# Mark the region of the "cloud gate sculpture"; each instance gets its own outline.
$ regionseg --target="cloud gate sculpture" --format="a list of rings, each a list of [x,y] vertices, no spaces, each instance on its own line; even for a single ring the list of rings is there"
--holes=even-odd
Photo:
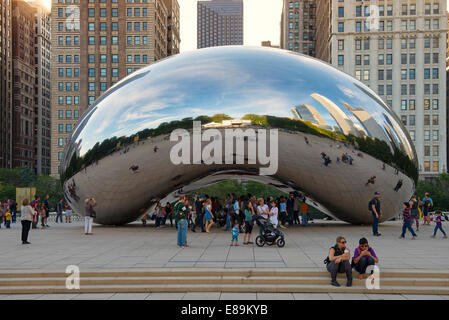
[[[75,210],[83,213],[85,198],[94,197],[97,201],[95,223],[119,225],[134,221],[158,199],[189,192],[205,185],[228,179],[242,178],[268,184],[285,191],[295,190],[305,195],[310,202],[337,219],[356,224],[371,224],[368,203],[375,191],[380,191],[383,211],[382,222],[400,213],[402,201],[408,201],[414,190],[417,177],[417,158],[409,135],[396,115],[372,90],[357,80],[329,65],[310,57],[278,49],[229,46],[198,50],[171,57],[141,69],[120,81],[103,94],[86,112],[78,124],[64,152],[61,173],[65,196]]]

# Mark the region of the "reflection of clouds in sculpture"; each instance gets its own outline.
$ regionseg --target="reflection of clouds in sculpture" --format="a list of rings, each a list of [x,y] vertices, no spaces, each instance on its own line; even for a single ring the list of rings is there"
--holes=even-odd
[[[224,114],[235,120],[250,114],[254,124],[268,126],[279,131],[279,170],[273,178],[283,183],[292,182],[299,189],[304,188],[325,206],[336,211],[348,221],[365,222],[366,203],[356,204],[360,192],[367,192],[368,197],[372,196],[371,190],[359,188],[359,181],[366,182],[365,172],[355,165],[334,171],[321,171],[319,153],[333,154],[333,162],[328,169],[332,170],[338,156],[350,150],[325,149],[334,144],[333,137],[350,142],[352,138],[334,132],[354,135],[362,139],[367,136],[386,142],[380,146],[383,158],[369,152],[364,161],[370,159],[369,174],[381,168],[382,161],[389,156],[387,144],[393,152],[395,146],[407,152],[409,162],[416,159],[413,146],[403,125],[394,113],[371,89],[335,68],[310,57],[271,48],[230,47],[208,48],[174,56],[141,69],[120,81],[95,102],[79,122],[66,149],[62,166],[65,181],[74,178],[79,186],[80,197],[93,196],[100,199],[97,220],[102,223],[122,223],[132,221],[136,212],[148,205],[147,200],[163,196],[201,176],[208,176],[212,170],[236,170],[236,167],[209,167],[201,165],[174,166],[170,161],[170,140],[157,139],[181,128],[190,130],[182,132],[188,137],[191,130],[191,120],[203,116],[214,123],[210,127],[223,125],[218,114]],[[408,198],[414,183],[406,177],[409,171],[401,176],[405,182],[401,190]],[[388,216],[396,214],[398,199],[390,199]],[[256,173],[263,166],[247,164],[239,169]],[[380,178],[375,187],[382,191],[392,190],[395,185],[383,184]],[[304,106],[302,111],[309,122],[304,122],[293,111],[299,106]],[[130,162],[139,166],[139,174],[129,176]],[[96,180],[103,181],[104,193],[96,194]],[[345,190],[338,198],[332,198],[336,185]],[[138,135],[142,141],[149,137],[156,137],[138,145],[132,136]],[[117,148],[117,144],[128,151],[125,156]],[[375,142],[368,140],[365,146],[374,146]],[[247,155],[247,159],[255,159],[254,155]],[[362,211],[365,218],[356,217]],[[384,171],[374,173],[379,177]],[[155,140],[159,148],[155,152]]]

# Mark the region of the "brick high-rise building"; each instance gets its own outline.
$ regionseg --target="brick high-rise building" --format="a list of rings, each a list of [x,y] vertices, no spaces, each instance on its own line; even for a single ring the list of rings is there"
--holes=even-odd
[[[38,0],[28,2],[35,10],[35,89],[34,91],[35,95],[34,99],[35,107],[35,166],[37,174],[50,175],[50,135],[51,129],[50,122],[51,116],[50,87],[51,83],[50,74],[51,32],[51,24],[50,11],[42,5],[43,4]]]
[[[243,0],[212,0],[210,1],[198,1],[197,6],[197,49],[208,47],[231,45],[243,45]]]
[[[283,6],[281,18],[281,33],[280,46],[281,48],[313,56],[315,55],[315,42],[316,20],[316,0],[283,0]]]
[[[179,5],[177,0],[163,0],[166,6],[168,14],[167,17],[168,21],[167,30],[167,54],[168,56],[180,53],[180,10]]]
[[[35,152],[34,148],[35,140],[35,111],[34,107],[35,65],[35,26],[34,9],[23,0],[12,0],[12,63],[13,67],[12,74],[12,90],[13,97],[12,104],[13,110],[12,133],[13,161],[13,168],[22,167],[35,168]]]
[[[447,4],[445,0],[412,1],[400,0],[380,0],[371,6],[369,1],[344,0],[317,0],[317,57],[326,61],[362,81],[379,94],[387,104],[391,106],[408,130],[415,145],[418,157],[420,177],[425,179],[434,177],[440,173],[447,172],[446,97],[446,60]]]
[[[52,111],[51,128],[51,175],[57,175],[65,146],[81,115],[94,101],[110,87],[123,78],[138,69],[167,56],[167,27],[170,14],[172,19],[177,13],[171,14],[164,0],[73,0],[72,2],[54,1],[52,8],[52,47],[51,70],[52,85],[51,90]],[[175,3],[171,6],[175,10],[180,7]]]
[[[1,0],[0,3],[0,168],[12,168],[12,122],[13,118],[12,113],[12,37],[11,6],[11,0]]]

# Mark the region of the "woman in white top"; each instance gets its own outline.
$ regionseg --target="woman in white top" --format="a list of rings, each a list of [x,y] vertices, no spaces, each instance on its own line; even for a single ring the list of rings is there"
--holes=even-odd
[[[278,209],[275,201],[273,201],[271,202],[272,206],[271,209],[269,213],[270,218],[270,222],[275,226],[273,227],[277,227],[278,223]]]
[[[30,242],[28,242],[28,235],[33,219],[33,215],[34,211],[32,207],[29,205],[29,201],[28,199],[24,199],[22,203],[21,212],[22,235],[22,244],[30,244]]]
[[[257,215],[259,215],[268,220],[269,211],[268,207],[264,202],[263,198],[259,198],[258,201],[259,205],[257,207]],[[259,229],[259,235],[262,236],[263,234],[263,230],[262,226],[258,225]]]

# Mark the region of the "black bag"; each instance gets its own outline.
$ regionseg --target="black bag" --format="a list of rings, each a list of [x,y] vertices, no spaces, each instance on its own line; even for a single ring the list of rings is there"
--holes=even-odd
[[[329,262],[330,264],[329,256],[327,256],[325,260],[323,262],[326,266]]]
[[[95,210],[91,207],[89,209],[89,216],[92,218],[96,218],[96,214]]]

